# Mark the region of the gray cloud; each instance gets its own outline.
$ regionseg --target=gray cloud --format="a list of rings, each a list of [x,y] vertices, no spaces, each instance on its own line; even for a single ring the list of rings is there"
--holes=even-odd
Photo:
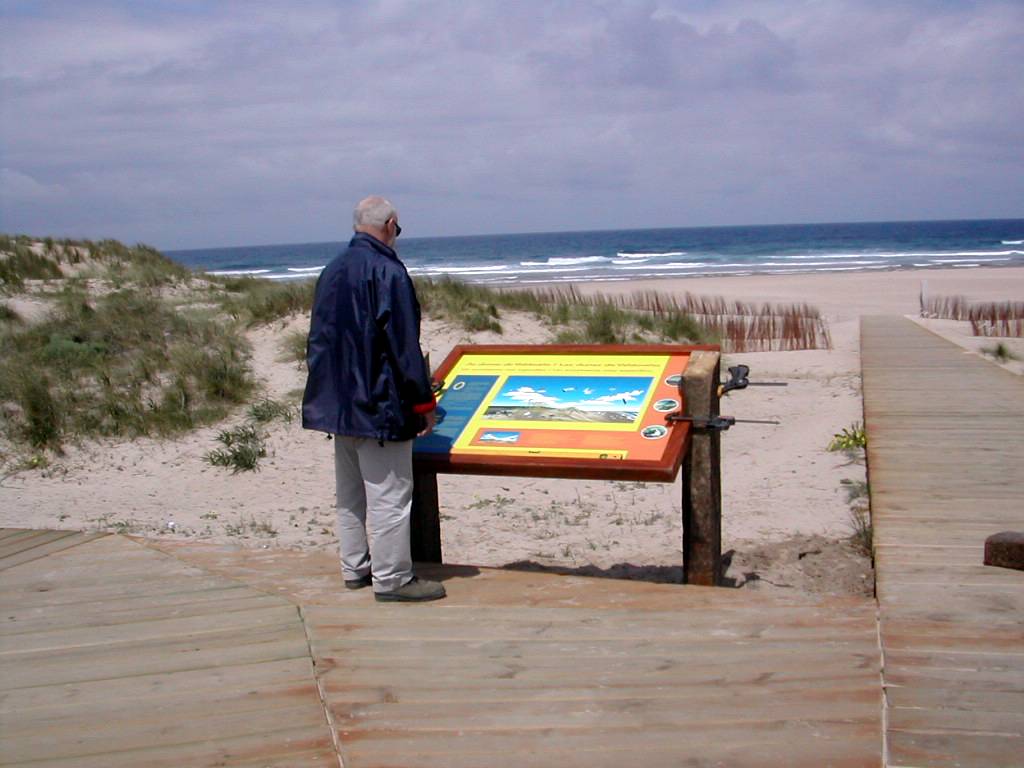
[[[592,3],[347,2],[182,4],[72,3],[2,5],[6,33],[0,68],[0,230],[145,240],[165,248],[344,238],[351,203],[369,190],[391,195],[399,205],[411,234],[898,218],[1019,215],[1024,191],[1024,70],[1024,9],[1019,3],[814,3],[798,2],[606,2]]]

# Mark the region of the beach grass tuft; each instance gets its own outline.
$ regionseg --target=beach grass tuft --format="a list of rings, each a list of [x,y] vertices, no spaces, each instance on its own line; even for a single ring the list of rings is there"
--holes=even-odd
[[[1002,363],[1018,359],[1005,343],[1000,342],[991,347],[985,347],[981,349],[983,353],[991,356]]]
[[[417,296],[423,311],[428,314],[457,324],[469,332],[490,331],[502,333],[498,308],[501,303],[499,294],[492,290],[449,278],[436,281],[424,280],[415,280]]]
[[[315,290],[315,280],[299,280],[283,282],[276,282],[249,277],[210,278],[220,289],[220,304],[225,313],[250,327],[269,323],[296,313],[310,313]]]
[[[291,423],[297,414],[295,405],[265,397],[250,405],[248,412],[248,417],[251,422],[263,424],[276,420],[280,420],[286,423]]]
[[[48,280],[62,277],[63,273],[56,259],[40,252],[40,249],[19,241],[13,241],[7,236],[0,244],[0,293],[10,293],[23,289],[26,280]]]
[[[853,532],[850,539],[856,549],[866,557],[873,557],[873,529],[869,507],[855,506],[850,508],[850,524]]]
[[[920,300],[920,316],[927,318],[949,319],[970,322],[973,336],[1024,338],[1024,302],[1016,301],[994,302],[972,302],[963,296],[938,296],[926,297],[922,294]]]
[[[307,345],[308,333],[304,330],[291,330],[282,335],[279,343],[280,355],[279,360],[283,362],[293,362],[305,365],[307,354]]]
[[[254,424],[248,423],[218,432],[217,440],[225,447],[210,451],[203,458],[213,466],[229,467],[236,473],[243,471],[258,471],[258,461],[267,455],[266,446],[263,435]]]

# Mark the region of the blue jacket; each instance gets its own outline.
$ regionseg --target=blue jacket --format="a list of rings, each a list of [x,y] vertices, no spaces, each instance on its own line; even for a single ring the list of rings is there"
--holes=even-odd
[[[334,434],[394,441],[410,440],[422,429],[423,415],[435,407],[429,374],[420,349],[420,308],[412,281],[395,251],[367,233],[356,233],[345,250],[322,270],[316,288],[307,347],[308,376],[302,405],[303,427]]]

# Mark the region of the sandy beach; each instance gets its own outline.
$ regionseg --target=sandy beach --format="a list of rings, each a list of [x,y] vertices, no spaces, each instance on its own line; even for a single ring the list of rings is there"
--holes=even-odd
[[[871,562],[851,545],[853,508],[864,503],[865,466],[859,456],[825,450],[833,434],[861,419],[858,318],[872,314],[908,315],[975,355],[1001,340],[1017,358],[1024,358],[1024,339],[975,339],[967,323],[917,319],[920,292],[996,302],[1024,298],[1024,268],[976,269],[784,275],[579,284],[581,292],[621,293],[644,289],[751,301],[806,302],[820,309],[829,324],[833,350],[726,354],[723,367],[742,362],[751,368],[751,381],[785,381],[786,387],[753,387],[725,398],[721,412],[740,418],[777,419],[781,425],[738,424],[723,435],[723,536],[730,584],[747,589],[797,590],[814,593],[871,594]],[[11,472],[0,481],[0,527],[113,530],[145,537],[192,538],[243,547],[334,548],[332,446],[321,434],[306,432],[294,421],[270,426],[269,453],[259,472],[234,474],[203,461],[223,423],[170,440],[107,441],[68,446],[46,469]],[[669,484],[441,476],[440,481],[443,548],[446,562],[496,566],[536,567],[655,580],[678,580],[681,569],[680,486]],[[282,335],[308,327],[307,317],[297,317],[252,331],[253,366],[269,397],[292,400],[304,381],[304,371],[294,363],[280,361]],[[456,343],[546,343],[551,331],[531,316],[502,313],[503,334],[469,334],[433,319],[424,320],[423,347],[439,363]],[[1004,366],[1020,375],[1020,359]]]

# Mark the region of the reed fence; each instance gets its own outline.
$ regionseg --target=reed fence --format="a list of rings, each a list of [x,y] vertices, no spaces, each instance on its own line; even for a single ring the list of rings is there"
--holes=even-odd
[[[920,298],[920,317],[966,321],[970,323],[973,335],[988,337],[1024,337],[1024,302],[972,302],[962,296],[937,296],[925,297],[923,293]]]
[[[687,293],[676,295],[650,290],[612,296],[583,294],[573,285],[532,291],[542,303],[554,304],[562,302],[595,306],[608,305],[623,309],[647,312],[658,318],[687,313],[719,339],[725,352],[784,351],[811,349],[831,349],[832,345],[829,329],[819,310],[807,304],[776,304],[765,302],[747,302]]]

